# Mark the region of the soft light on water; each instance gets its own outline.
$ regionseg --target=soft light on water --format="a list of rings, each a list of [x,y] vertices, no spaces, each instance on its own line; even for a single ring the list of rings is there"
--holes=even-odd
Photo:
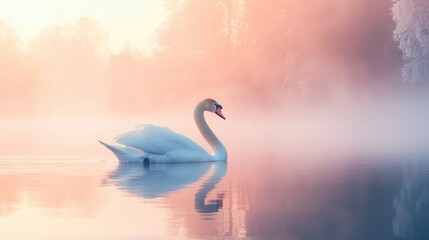
[[[425,158],[362,158],[358,157],[340,158],[304,158],[288,156],[262,155],[258,157],[243,159],[232,157],[228,163],[174,164],[119,164],[115,159],[81,158],[2,158],[0,162],[0,239],[242,239],[412,239],[427,239],[429,232],[426,227],[429,222],[429,165]]]

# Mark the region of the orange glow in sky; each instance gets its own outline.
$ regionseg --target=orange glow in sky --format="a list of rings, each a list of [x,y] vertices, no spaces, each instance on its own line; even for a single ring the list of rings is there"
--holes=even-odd
[[[54,25],[65,25],[75,21],[82,17],[89,17],[100,25],[100,27],[108,33],[108,45],[110,49],[115,52],[120,51],[124,46],[128,46],[142,50],[149,53],[155,45],[153,39],[155,31],[165,18],[166,14],[162,0],[141,1],[137,0],[115,1],[117,0],[93,0],[89,1],[81,0],[72,1],[60,0],[35,0],[31,1],[25,0],[0,0],[0,19],[9,23],[13,26],[22,39],[24,45],[32,38],[38,35],[42,29]]]

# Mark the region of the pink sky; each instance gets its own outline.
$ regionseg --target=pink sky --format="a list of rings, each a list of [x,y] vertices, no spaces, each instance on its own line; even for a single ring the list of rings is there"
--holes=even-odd
[[[163,6],[163,0],[153,0],[149,1],[129,0],[124,1],[110,0],[93,0],[89,1],[81,0],[72,1],[62,0],[15,0],[11,1],[5,0],[0,0],[0,20],[4,20],[12,24],[25,43],[30,39],[39,34],[42,29],[54,25],[64,25],[74,21],[82,17],[89,17],[95,21],[104,29],[109,33],[109,46],[111,50],[115,52],[120,50],[125,45],[130,45],[135,48],[150,52],[155,45],[153,39],[155,31],[166,17],[166,12]]]

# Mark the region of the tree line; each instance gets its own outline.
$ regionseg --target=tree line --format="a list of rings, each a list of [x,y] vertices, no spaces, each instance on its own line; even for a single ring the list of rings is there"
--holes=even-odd
[[[0,108],[1,115],[14,115],[38,113],[58,114],[120,112],[134,113],[151,110],[154,105],[168,105],[191,96],[220,96],[243,101],[268,101],[287,96],[291,98],[329,98],[335,86],[344,86],[355,91],[373,91],[396,83],[401,63],[401,54],[392,38],[393,23],[390,9],[392,4],[391,0],[372,1],[332,0],[328,3],[315,0],[292,1],[276,0],[267,1],[257,0],[218,0],[210,1],[188,0],[165,0],[165,6],[169,13],[167,20],[158,30],[156,40],[158,46],[150,56],[144,54],[136,48],[125,48],[117,53],[109,52],[107,44],[108,34],[90,18],[84,17],[64,26],[54,26],[44,29],[23,48],[20,37],[7,22],[0,22],[0,93],[1,97]]]

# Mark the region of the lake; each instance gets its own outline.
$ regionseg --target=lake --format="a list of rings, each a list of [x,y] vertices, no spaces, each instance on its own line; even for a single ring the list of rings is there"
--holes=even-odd
[[[0,239],[289,239],[293,240],[316,239],[360,240],[407,239],[429,239],[429,157],[422,156],[404,157],[400,156],[388,157],[332,156],[308,157],[267,153],[250,156],[239,155],[231,156],[227,163],[149,164],[137,163],[119,164],[115,158],[78,158],[4,157],[0,158]]]

